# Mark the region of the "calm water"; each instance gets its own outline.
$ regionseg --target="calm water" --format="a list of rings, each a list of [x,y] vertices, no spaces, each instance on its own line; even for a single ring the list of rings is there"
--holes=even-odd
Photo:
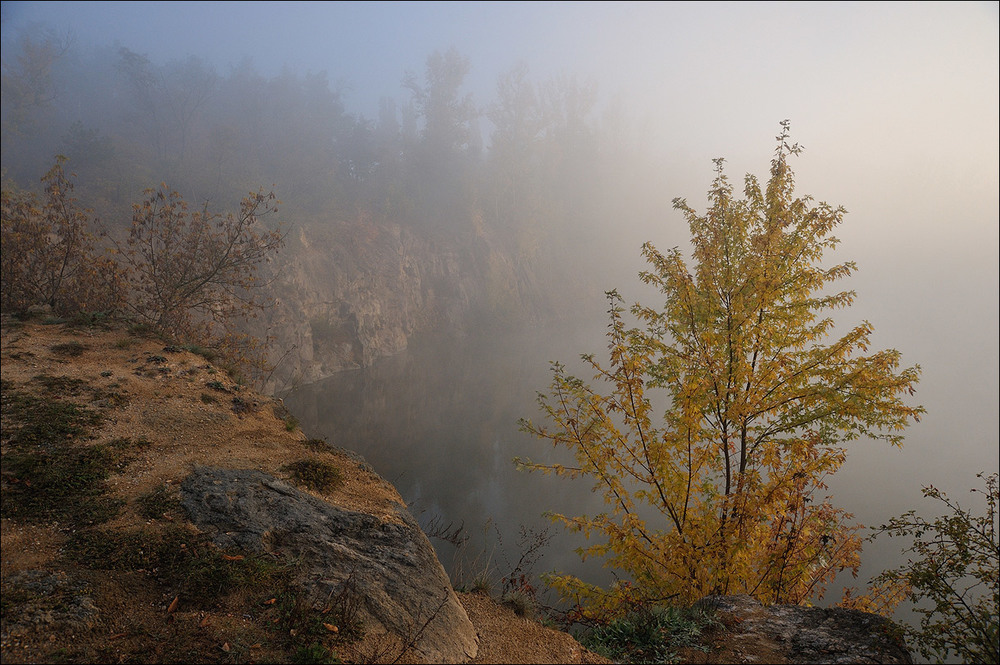
[[[518,539],[523,527],[538,532],[548,527],[552,539],[533,571],[562,570],[604,585],[612,578],[596,561],[581,562],[573,550],[585,542],[577,536],[565,533],[542,516],[545,511],[593,515],[605,507],[588,483],[519,472],[510,460],[516,456],[552,461],[559,455],[548,444],[517,431],[518,417],[538,418],[535,395],[550,383],[549,361],[561,360],[578,376],[590,378],[578,356],[589,351],[601,358],[605,347],[603,324],[586,328],[513,334],[491,339],[437,342],[418,339],[408,351],[363,370],[344,372],[325,381],[300,388],[284,399],[309,435],[361,453],[383,477],[393,483],[424,527],[459,526],[470,539],[462,550],[441,539],[431,539],[456,585],[469,581],[488,564],[497,578],[510,572],[527,542]],[[938,507],[921,498],[920,486],[933,483],[964,501],[978,471],[997,470],[995,432],[960,419],[969,402],[939,375],[929,389],[926,364],[919,400],[929,411],[923,422],[910,429],[905,449],[890,449],[878,442],[857,442],[849,448],[848,462],[829,484],[835,503],[849,510],[861,524],[879,524],[911,508],[934,515]],[[863,587],[873,574],[903,562],[899,542],[886,539],[866,546],[862,570],[856,581],[844,573],[830,588],[822,605],[838,601],[844,585]]]
[[[511,572],[523,548],[522,530],[527,530],[528,540],[547,529],[552,538],[534,572],[559,569],[606,581],[610,578],[598,567],[581,565],[573,549],[585,542],[557,529],[542,515],[547,509],[575,514],[600,512],[603,502],[586,484],[517,471],[511,459],[517,456],[551,460],[556,453],[542,442],[518,431],[517,418],[537,416],[536,393],[549,385],[549,360],[558,359],[582,368],[572,357],[551,355],[559,347],[601,350],[603,329],[542,334],[516,334],[488,340],[415,341],[405,353],[383,359],[370,368],[344,372],[330,379],[295,390],[284,399],[308,434],[361,453],[383,477],[392,482],[423,526],[432,531],[434,526],[461,528],[468,541],[461,549],[443,539],[431,539],[456,585],[468,580],[488,565],[497,578]]]

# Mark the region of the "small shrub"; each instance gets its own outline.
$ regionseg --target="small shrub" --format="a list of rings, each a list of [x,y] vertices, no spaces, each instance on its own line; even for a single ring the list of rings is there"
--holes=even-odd
[[[110,389],[103,389],[99,388],[93,390],[93,400],[99,406],[103,407],[120,408],[126,406],[130,402],[130,398],[127,392],[115,389],[120,388],[120,384],[116,383],[108,387]]]
[[[88,385],[83,380],[64,376],[56,377],[48,375],[35,375],[32,380],[41,385],[46,394],[71,395],[77,395]]]
[[[294,432],[298,427],[299,423],[298,419],[290,415],[283,420],[286,431],[290,432]]]
[[[255,555],[231,554],[220,551],[204,538],[175,526],[164,528],[143,528],[124,531],[113,529],[91,528],[72,533],[65,549],[66,555],[70,560],[93,569],[124,571],[152,571],[190,606],[204,608],[212,607],[221,598],[231,593],[248,592],[262,596],[289,585],[294,577],[294,568],[282,562]]]
[[[879,527],[872,539],[883,533],[891,537],[912,538],[912,544],[904,551],[911,555],[904,566],[883,572],[873,580],[873,588],[903,588],[912,602],[928,601],[914,607],[921,616],[920,628],[903,627],[910,642],[916,644],[922,656],[932,662],[945,662],[957,657],[959,661],[970,663],[1000,663],[1000,582],[1000,542],[997,531],[999,493],[997,473],[976,476],[985,480],[985,489],[974,488],[970,491],[985,498],[985,509],[982,514],[975,514],[932,486],[923,488],[924,496],[941,502],[948,510],[947,514],[928,521],[911,510]]]
[[[200,395],[200,399],[203,403],[208,404],[215,404],[219,402],[218,398],[213,395],[206,393],[202,392]]]
[[[285,466],[283,470],[290,472],[295,482],[315,491],[326,491],[342,484],[342,477],[339,469],[328,463],[314,458],[295,461]]]
[[[488,596],[492,594],[493,585],[488,575],[485,573],[474,578],[469,588],[472,593],[476,593]]]
[[[193,344],[187,344],[180,347],[202,357],[211,363],[216,361],[219,357],[218,353],[215,350]]]
[[[76,524],[96,524],[108,521],[117,514],[122,501],[105,496],[105,481],[119,456],[102,445],[82,448],[54,451],[15,451],[4,455],[5,492],[2,499],[3,515],[15,520],[35,522],[51,520],[68,520]]]
[[[598,626],[581,637],[581,643],[588,648],[616,662],[627,663],[677,663],[676,648],[700,646],[700,638],[704,629],[715,624],[715,619],[704,611],[671,607],[640,607],[619,618]]]
[[[513,590],[504,593],[501,599],[501,604],[509,608],[518,616],[532,618],[536,614],[537,608],[537,600],[533,594],[524,590]]]
[[[348,576],[337,588],[332,591],[322,607],[314,606],[302,594],[289,589],[277,597],[275,605],[278,614],[277,622],[283,632],[296,636],[301,640],[319,637],[329,637],[332,633],[337,640],[349,640],[363,637],[364,628],[360,618],[360,613],[362,594],[352,576]]]
[[[138,506],[138,511],[141,516],[150,519],[158,519],[162,518],[164,514],[180,508],[181,504],[178,498],[168,493],[165,487],[160,487],[148,493],[139,496],[136,501]]]
[[[53,353],[65,357],[80,357],[88,348],[87,346],[77,341],[74,340],[69,342],[54,345],[50,347]]]
[[[186,597],[198,606],[209,607],[220,598],[230,593],[241,592],[262,596],[273,592],[274,588],[290,585],[294,571],[292,567],[282,562],[255,555],[228,554],[202,545],[197,556],[186,559],[183,567],[176,568],[172,574]]]
[[[101,327],[106,328],[109,320],[108,314],[104,312],[92,312],[80,311],[73,314],[68,323],[69,327],[84,328]]]
[[[98,610],[89,602],[93,589],[88,583],[62,571],[27,570],[4,575],[0,597],[2,608],[2,616],[5,622],[25,624],[26,613],[35,617],[43,616],[54,625],[66,621],[97,618]]]
[[[123,502],[106,495],[106,480],[112,471],[122,469],[128,461],[126,451],[135,445],[126,440],[87,445],[79,444],[102,419],[99,413],[71,403],[45,399],[15,390],[7,383],[2,394],[4,491],[2,497],[3,516],[22,521],[66,520],[76,526],[102,523],[114,518]],[[66,377],[35,377],[45,385],[62,385]],[[66,386],[77,386],[71,379]]]
[[[233,412],[239,415],[250,413],[255,413],[259,410],[259,406],[255,402],[238,397],[232,397],[232,408]]]
[[[178,559],[183,556],[181,545],[183,537],[179,534],[165,542],[164,537],[153,531],[144,529],[125,531],[112,529],[93,528],[73,532],[63,552],[70,560],[93,569],[126,571],[149,570],[160,568],[166,569],[173,565],[171,558]]]
[[[299,665],[323,665],[341,663],[340,658],[329,649],[320,643],[314,642],[306,646],[299,647],[292,656],[292,663]]]
[[[128,331],[132,335],[141,338],[153,339],[161,337],[160,333],[151,324],[145,323],[135,323],[129,326]]]
[[[310,438],[303,442],[305,446],[311,450],[318,452],[325,452],[330,450],[330,444],[325,439],[317,438]]]
[[[54,447],[64,445],[67,440],[80,438],[92,428],[98,426],[102,420],[100,414],[72,403],[42,399],[29,394],[6,389],[3,394],[3,414],[7,420],[4,424],[3,433],[3,441],[18,446]]]

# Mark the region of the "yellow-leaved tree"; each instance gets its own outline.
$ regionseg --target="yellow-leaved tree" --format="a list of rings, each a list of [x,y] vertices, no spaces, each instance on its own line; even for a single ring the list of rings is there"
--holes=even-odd
[[[903,429],[924,411],[903,401],[919,380],[919,366],[901,369],[899,351],[867,351],[873,328],[867,321],[836,338],[830,310],[850,306],[855,292],[829,288],[856,270],[852,262],[826,266],[821,259],[839,243],[831,234],[846,210],[794,195],[794,175],[787,161],[801,149],[789,141],[788,121],[784,121],[766,187],[747,174],[742,198],[736,197],[718,159],[706,214],[699,214],[682,199],[673,200],[690,225],[694,266],[690,270],[680,248],[662,254],[647,242],[642,252],[650,267],[639,276],[666,297],[660,310],[636,304],[630,310],[639,325],[628,327],[621,296],[609,291],[608,363],[583,355],[595,372],[594,385],[569,374],[561,363],[553,363],[553,383],[538,398],[546,423],[521,420],[522,429],[575,453],[573,466],[516,460],[522,469],[590,479],[605,498],[609,510],[595,516],[552,515],[553,519],[597,542],[579,551],[583,557],[603,557],[605,566],[615,569],[618,582],[604,589],[567,574],[549,574],[546,581],[584,617],[607,617],[639,603],[688,604],[710,594],[747,593],[766,603],[797,603],[822,595],[826,585],[840,570],[858,568],[861,542],[851,516],[827,501],[825,480],[844,463],[846,441],[878,438],[898,447]],[[652,404],[668,403],[662,415]]]

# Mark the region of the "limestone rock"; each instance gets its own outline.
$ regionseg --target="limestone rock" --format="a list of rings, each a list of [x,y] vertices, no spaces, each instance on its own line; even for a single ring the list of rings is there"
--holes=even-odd
[[[875,614],[842,608],[826,608],[791,605],[776,605],[766,606],[747,595],[711,596],[698,602],[699,606],[713,608],[717,619],[726,627],[724,634],[727,655],[735,662],[802,663],[884,663],[912,663],[912,657],[891,621]]]
[[[406,642],[419,633],[414,649],[430,662],[462,662],[476,656],[478,645],[476,633],[431,545],[410,513],[400,506],[396,521],[385,521],[373,515],[338,508],[261,471],[197,467],[181,484],[182,503],[194,523],[222,547],[234,547],[254,552],[273,552],[296,557],[304,567],[306,591],[318,599],[328,598],[350,584],[357,590],[362,614],[370,630],[384,629]]]

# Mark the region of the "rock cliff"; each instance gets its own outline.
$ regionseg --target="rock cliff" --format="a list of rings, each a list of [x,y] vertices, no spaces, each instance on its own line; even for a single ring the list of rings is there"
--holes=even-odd
[[[459,335],[476,325],[530,315],[542,302],[532,272],[484,234],[432,239],[394,223],[359,222],[297,229],[290,237],[269,281],[278,306],[253,327],[253,333],[270,335],[275,339],[273,359],[280,362],[267,389],[279,392],[296,384],[315,382],[339,371],[367,366],[379,358],[404,351],[412,334],[436,331]]]

